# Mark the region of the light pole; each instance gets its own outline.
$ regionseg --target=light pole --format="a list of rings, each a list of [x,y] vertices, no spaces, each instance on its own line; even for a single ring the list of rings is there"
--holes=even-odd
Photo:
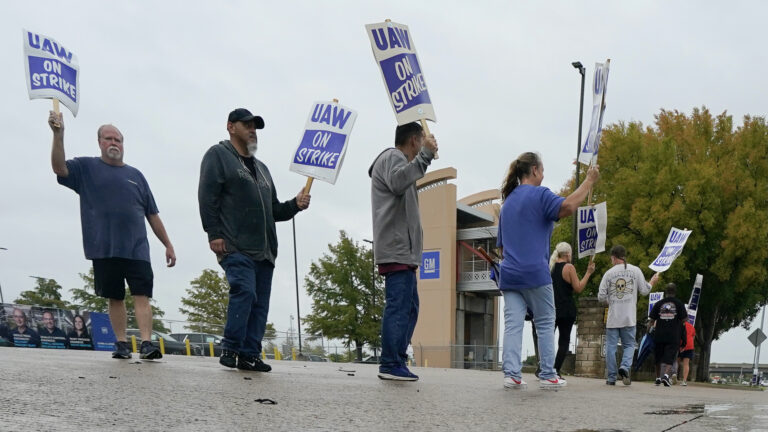
[[[574,191],[579,187],[580,181],[580,165],[578,160],[580,152],[582,136],[583,110],[584,93],[585,83],[585,69],[579,60],[572,63],[572,66],[578,70],[581,77],[581,85],[580,100],[579,115],[578,134],[576,158],[575,181]],[[577,214],[574,214],[573,225],[573,246],[578,252]],[[577,256],[579,254],[573,254]]]
[[[376,269],[374,251],[374,240],[363,239],[363,241],[371,244],[372,260],[372,305],[375,311],[376,301],[375,303],[376,296],[375,279],[376,273]],[[378,355],[377,348],[378,347],[374,346],[374,356],[378,361]]]
[[[301,327],[300,315],[299,300],[299,286],[297,264],[297,256],[296,237],[295,222],[295,218],[296,217],[292,218],[293,240],[294,256],[295,278],[296,297],[297,315],[298,332],[299,348],[299,353],[302,354]]]
[[[2,290],[1,284],[0,286],[0,304],[3,304],[4,302]],[[8,249],[4,247],[0,247],[0,250],[4,250],[7,251]]]

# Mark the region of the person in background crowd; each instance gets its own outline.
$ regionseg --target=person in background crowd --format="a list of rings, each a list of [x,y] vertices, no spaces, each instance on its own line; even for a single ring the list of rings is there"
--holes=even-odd
[[[675,283],[669,283],[665,289],[665,297],[654,305],[649,316],[651,318],[654,329],[654,338],[655,346],[654,351],[656,362],[660,367],[656,381],[656,385],[663,384],[666,388],[672,385],[670,377],[673,369],[673,363],[676,359],[681,346],[682,333],[685,329],[683,322],[687,317],[687,311],[683,303],[675,297],[676,293],[676,287]]]
[[[686,319],[684,323],[685,327],[685,337],[686,335],[685,345],[681,347],[680,352],[678,355],[678,365],[682,366],[682,372],[680,375],[681,380],[680,383],[681,386],[687,386],[687,381],[689,372],[690,362],[693,358],[694,352],[694,345],[695,329],[693,325]]]
[[[573,260],[571,246],[565,242],[561,242],[555,248],[550,258],[550,268],[553,286],[556,312],[555,325],[559,333],[557,353],[555,359],[554,367],[559,377],[561,377],[561,369],[567,353],[570,342],[571,331],[577,316],[577,310],[573,294],[578,294],[583,291],[590,277],[595,271],[594,261],[590,261],[583,278],[579,279],[575,266],[571,264]]]

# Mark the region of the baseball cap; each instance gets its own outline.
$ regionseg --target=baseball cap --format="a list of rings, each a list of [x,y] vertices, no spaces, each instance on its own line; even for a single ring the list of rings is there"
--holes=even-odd
[[[228,122],[246,122],[255,121],[255,129],[264,129],[264,121],[262,117],[253,115],[250,111],[244,108],[238,108],[229,113]]]

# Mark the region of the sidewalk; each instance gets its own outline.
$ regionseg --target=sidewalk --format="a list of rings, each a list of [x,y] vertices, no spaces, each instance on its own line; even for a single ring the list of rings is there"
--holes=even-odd
[[[383,382],[376,377],[377,365],[361,364],[271,361],[272,373],[247,373],[221,367],[215,358],[168,356],[156,362],[140,361],[135,353],[132,360],[112,360],[108,352],[87,352],[34,349],[0,348],[0,404],[3,408],[0,430],[46,430],[69,431],[113,430],[125,431],[188,430],[210,431],[229,430],[290,431],[585,431],[662,431],[674,427],[673,431],[768,430],[768,399],[765,392],[721,389],[694,385],[665,388],[646,383],[608,387],[603,380],[568,377],[568,387],[557,392],[538,390],[533,375],[525,375],[529,390],[503,390],[501,372],[427,368],[412,368],[422,379],[415,383]],[[255,399],[272,399],[276,405],[258,403]]]

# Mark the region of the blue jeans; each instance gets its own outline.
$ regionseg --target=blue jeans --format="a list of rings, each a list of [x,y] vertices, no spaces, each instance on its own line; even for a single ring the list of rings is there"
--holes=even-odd
[[[270,261],[255,261],[241,253],[233,253],[223,258],[220,264],[225,271],[227,280],[230,286],[227,316],[222,347],[246,355],[259,355],[262,350],[262,340],[265,333],[271,289],[271,284],[274,267]]]
[[[385,287],[386,303],[383,314],[381,333],[382,339],[382,346],[380,364],[380,370],[405,366],[407,359],[407,349],[412,337],[418,317],[419,309],[416,274],[411,270],[403,270],[385,274]]]
[[[554,338],[555,308],[552,284],[532,288],[512,291],[503,291],[504,301],[504,315],[505,323],[502,359],[502,368],[505,376],[521,380],[521,361],[522,339],[526,309],[530,308],[533,314],[537,336],[541,371],[539,375],[540,379],[550,379],[556,377],[556,372],[554,368],[555,355]]]
[[[615,382],[617,378],[617,365],[616,360],[617,342],[620,337],[623,349],[623,353],[620,367],[630,372],[632,365],[635,348],[635,342],[636,326],[629,326],[618,328],[606,328],[606,377],[607,381]]]

